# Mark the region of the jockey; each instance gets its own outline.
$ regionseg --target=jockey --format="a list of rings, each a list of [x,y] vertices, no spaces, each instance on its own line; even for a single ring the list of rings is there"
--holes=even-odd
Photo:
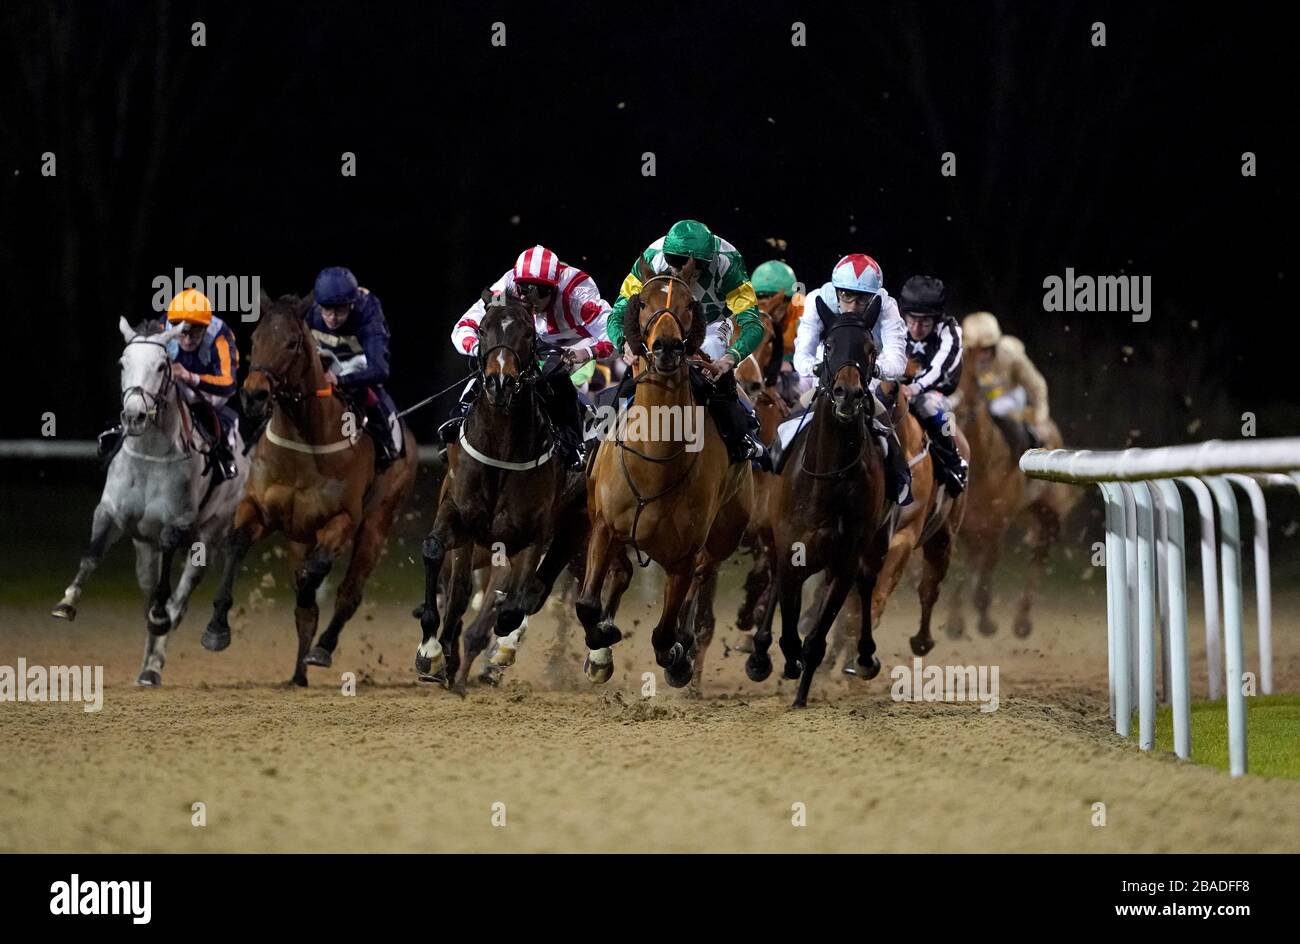
[[[389,331],[379,299],[366,288],[360,287],[354,274],[344,266],[322,269],[314,283],[314,302],[306,318],[307,325],[322,352],[333,357],[335,362],[327,373],[330,384],[339,387],[348,399],[365,411],[367,429],[376,443],[376,465],[381,471],[402,455],[404,439],[395,406],[384,386],[390,377]]]
[[[881,305],[872,333],[877,346],[876,378],[870,380],[876,433],[886,442],[886,467],[891,491],[898,505],[903,506],[912,503],[910,469],[890,417],[892,402],[887,406],[881,401],[880,380],[898,381],[903,379],[907,368],[906,345],[907,332],[896,303],[883,288],[883,274],[875,260],[864,254],[851,254],[843,257],[834,267],[831,280],[809,295],[801,317],[795,343],[794,367],[810,388],[821,358],[821,339],[824,319],[830,321],[842,314],[864,315],[873,295],[881,296]]]
[[[708,397],[708,406],[733,462],[749,460],[771,467],[766,451],[756,435],[757,421],[750,406],[739,399],[733,369],[762,343],[763,331],[754,290],[747,277],[743,260],[734,246],[711,233],[703,223],[685,219],[673,225],[665,236],[652,243],[638,260],[656,274],[668,274],[684,280],[691,288],[694,299],[702,305],[707,326],[705,339],[699,353],[709,360],[700,369],[714,382],[713,395]],[[623,320],[629,299],[641,291],[642,283],[635,264],[623,284],[608,321],[609,339],[630,365],[637,354],[625,345]],[[731,344],[732,315],[736,317],[740,336]]]
[[[955,319],[945,312],[946,289],[942,281],[936,278],[918,275],[906,280],[900,294],[900,308],[908,331],[907,352],[909,360],[919,364],[919,370],[902,389],[909,398],[909,407],[928,435],[937,475],[954,498],[966,488],[968,471],[966,461],[959,453],[953,433],[952,408],[948,398],[957,388],[962,367],[962,335]]]
[[[236,391],[236,374],[239,356],[233,331],[214,314],[208,297],[194,289],[185,289],[171,300],[166,311],[167,323],[182,330],[167,345],[172,377],[182,398],[190,405],[192,413],[202,413],[205,406],[211,417],[200,417],[196,425],[209,448],[210,466],[221,482],[233,478],[236,470],[232,439],[238,426],[238,416],[226,403]],[[100,434],[98,438],[100,457],[106,457],[120,445],[122,428],[119,424]]]
[[[975,312],[963,319],[962,332],[965,345],[970,352],[978,387],[987,400],[989,412],[1012,448],[1018,451],[1042,447],[1042,440],[1036,427],[1049,421],[1048,393],[1046,381],[1027,356],[1023,342],[1013,336],[1003,335],[996,317],[988,312]]]
[[[756,268],[751,279],[760,310],[770,317],[773,327],[772,355],[764,375],[765,386],[777,385],[783,378],[797,380],[797,375],[793,371],[793,353],[798,324],[803,312],[805,296],[796,291],[797,282],[795,274],[791,267],[783,261],[769,260]]]
[[[561,358],[568,369],[543,375],[536,388],[551,426],[556,444],[570,468],[581,468],[585,461],[582,414],[575,384],[568,374],[591,360],[610,356],[615,350],[606,337],[606,323],[610,310],[592,277],[579,269],[561,262],[554,252],[538,244],[522,252],[513,266],[489,288],[495,296],[504,292],[517,297],[532,312],[538,340],[564,348]],[[460,317],[450,336],[458,352],[472,356],[478,355],[480,322],[487,310],[481,297]],[[452,416],[438,431],[444,442],[451,442],[477,393],[477,380],[470,382]]]

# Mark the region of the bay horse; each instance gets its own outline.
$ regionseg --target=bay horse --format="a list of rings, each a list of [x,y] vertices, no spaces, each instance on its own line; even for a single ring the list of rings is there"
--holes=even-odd
[[[485,605],[494,607],[493,630],[498,637],[508,636],[543,605],[558,574],[583,546],[586,538],[585,487],[583,471],[569,471],[556,455],[536,384],[541,378],[537,361],[543,352],[531,311],[509,292],[495,297],[490,290],[482,293],[487,311],[479,326],[478,372],[482,391],[447,451],[447,469],[432,527],[424,540],[425,600],[412,614],[420,621],[422,639],[416,653],[416,670],[422,680],[463,685],[459,640],[462,620],[469,603],[475,545],[501,552],[509,562],[509,576],[494,587]],[[486,645],[486,634],[480,631],[466,641],[478,647],[467,653],[466,668]],[[448,565],[444,614],[439,614],[438,589],[445,560]]]
[[[953,499],[934,474],[934,463],[923,428],[909,410],[907,397],[894,382],[881,382],[885,391],[895,393],[891,419],[911,468],[913,502],[905,507],[895,509],[886,555],[870,600],[870,625],[879,627],[887,601],[897,588],[913,552],[919,547],[923,556],[918,591],[920,614],[918,631],[908,641],[915,656],[926,656],[935,646],[931,630],[932,616],[967,509],[969,488]],[[865,600],[851,598],[844,610],[844,633],[837,643],[848,643],[853,626],[862,622],[857,609],[867,604]],[[970,447],[960,429],[955,428],[953,434],[959,453],[969,461]],[[858,675],[857,668],[846,662],[844,674]]]
[[[137,331],[122,317],[118,326],[126,345],[120,358],[123,441],[108,467],[104,489],[93,516],[91,542],[76,575],[51,616],[72,621],[86,582],[110,547],[123,535],[130,535],[135,546],[137,579],[141,589],[149,594],[145,654],[137,685],[161,686],[168,633],[180,625],[192,593],[207,569],[206,551],[220,548],[228,532],[233,512],[246,483],[250,467],[235,430],[235,477],[218,482],[202,450],[191,412],[172,377],[167,343],[179,333],[178,327],[163,331],[155,322],[147,322]],[[176,551],[181,551],[186,561],[176,588],[171,589]]]
[[[1014,635],[1025,639],[1032,631],[1032,605],[1050,549],[1058,537],[1061,523],[1084,493],[1068,484],[1029,479],[1019,470],[1019,454],[1014,452],[988,412],[987,401],[980,389],[975,365],[969,363],[962,375],[954,405],[956,417],[970,440],[970,485],[967,491],[969,506],[962,532],[963,556],[975,574],[974,601],[981,635],[995,635],[998,626],[989,613],[992,600],[992,578],[1011,525],[1026,514],[1030,515],[1031,554],[1027,578],[1017,604],[1013,627]],[[952,594],[946,631],[950,638],[960,638],[965,632],[965,621],[961,611],[966,573],[959,572]],[[1060,448],[1063,442],[1058,428],[1050,420],[1040,432],[1046,448]]]
[[[771,522],[775,569],[773,580],[779,599],[782,622],[780,648],[785,658],[784,678],[800,680],[792,708],[806,707],[812,679],[826,652],[826,637],[850,590],[856,588],[863,599],[870,599],[890,540],[883,457],[871,440],[871,393],[868,387],[878,353],[870,329],[879,313],[880,299],[876,295],[863,316],[841,315],[823,331],[824,356],[807,429],[791,443],[773,499]],[[745,670],[752,681],[763,681],[770,675],[773,610],[769,609],[755,634]],[[803,584],[810,576],[826,571],[820,607],[806,636],[800,641],[799,626]],[[864,606],[857,661],[861,678],[871,678],[880,672],[868,606]]]
[[[761,620],[773,601],[774,593],[771,577],[772,568],[770,538],[771,524],[770,505],[780,477],[770,472],[754,471],[755,498],[752,515],[743,542],[754,554],[754,562],[745,580],[742,602],[736,618],[736,628],[746,634]],[[754,406],[762,441],[769,446],[776,440],[778,427],[789,415],[790,409],[783,399],[764,383],[765,372],[755,352],[736,367],[737,382],[742,392]],[[752,640],[746,635],[740,642],[741,651],[752,651]],[[764,322],[770,327],[770,321],[763,315]]]
[[[750,518],[753,502],[753,479],[749,462],[732,464],[716,427],[703,406],[695,406],[689,359],[698,352],[706,331],[703,311],[686,282],[670,275],[653,275],[642,267],[643,282],[640,292],[630,298],[624,319],[627,344],[636,355],[634,415],[599,446],[586,487],[591,526],[584,580],[575,608],[585,632],[588,654],[583,667],[590,681],[604,683],[613,674],[612,646],[623,637],[613,620],[615,612],[600,606],[601,591],[612,561],[631,547],[642,567],[657,561],[666,572],[662,610],[651,639],[657,662],[670,686],[681,687],[699,678],[712,627],[711,597],[718,567],[737,548]],[[691,416],[700,435],[693,443],[686,432]]]
[[[236,575],[251,546],[274,531],[283,533],[288,543],[296,597],[295,618],[298,646],[292,683],[307,686],[307,666],[330,667],[341,630],[360,605],[364,585],[376,565],[395,518],[413,492],[418,462],[417,443],[404,426],[405,453],[382,472],[376,472],[373,440],[361,430],[357,411],[328,379],[316,343],[305,322],[314,297],[283,296],[274,301],[262,295],[259,323],[252,336],[251,366],[240,393],[245,416],[253,422],[269,421],[254,455],[248,486],[236,510],[228,545],[230,552],[213,604],[213,614],[202,640],[204,647],[217,652],[231,644],[228,618]],[[336,595],[333,617],[313,647],[319,616],[316,594],[331,568],[351,547],[351,558]]]

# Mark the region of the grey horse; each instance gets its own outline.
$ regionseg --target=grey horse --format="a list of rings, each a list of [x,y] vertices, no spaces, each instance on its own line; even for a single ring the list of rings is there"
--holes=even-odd
[[[233,520],[234,509],[244,492],[250,463],[238,441],[234,450],[237,468],[236,477],[213,485],[211,473],[204,475],[206,461],[184,397],[192,392],[173,383],[167,344],[177,333],[174,329],[150,335],[136,332],[123,317],[118,324],[126,344],[120,361],[123,443],[109,466],[103,492],[94,513],[90,545],[74,579],[51,614],[58,619],[74,620],[84,585],[109,548],[123,535],[129,535],[135,544],[137,581],[149,597],[144,661],[136,684],[153,687],[161,684],[167,634],[179,625],[194,589],[206,569],[208,553],[222,547]],[[179,550],[186,559],[174,592],[171,587],[174,557]]]

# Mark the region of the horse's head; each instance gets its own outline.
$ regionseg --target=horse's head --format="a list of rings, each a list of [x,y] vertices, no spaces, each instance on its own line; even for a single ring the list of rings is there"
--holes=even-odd
[[[486,398],[495,409],[509,409],[517,392],[536,369],[536,331],[532,313],[518,297],[506,292],[494,296],[489,290],[482,295],[486,306],[486,313],[479,326],[478,362]]]
[[[750,356],[741,361],[734,369],[735,378],[739,386],[745,393],[752,403],[756,403],[765,390],[763,374],[755,358]]]
[[[125,433],[132,436],[141,435],[149,423],[157,423],[165,409],[172,384],[171,366],[167,348],[168,342],[179,333],[179,328],[165,329],[160,322],[148,321],[133,329],[124,318],[120,318],[119,328],[126,344],[119,362],[121,370],[121,420]]]
[[[702,307],[694,299],[688,284],[681,279],[671,275],[657,275],[645,281],[640,292],[630,298],[624,321],[626,340],[633,352],[648,359],[652,368],[660,374],[676,373],[682,367],[686,358],[697,352],[703,342],[706,328]]]
[[[286,295],[274,300],[264,293],[261,298],[259,322],[252,336],[251,366],[240,392],[240,400],[246,417],[256,423],[265,418],[270,409],[272,398],[299,400],[315,392],[307,389],[317,362],[315,341],[306,325],[306,317],[315,301],[312,295],[302,299],[292,295]]]
[[[830,396],[836,419],[845,423],[854,421],[862,415],[878,351],[872,335],[872,327],[879,313],[880,299],[876,295],[863,315],[840,314],[823,332],[824,355],[819,378],[822,393]]]

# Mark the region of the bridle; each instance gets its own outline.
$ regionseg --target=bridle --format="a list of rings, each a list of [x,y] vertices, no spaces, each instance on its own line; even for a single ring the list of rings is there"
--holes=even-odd
[[[641,378],[650,372],[661,373],[655,365],[645,341],[646,337],[650,335],[654,326],[659,319],[666,316],[672,319],[677,329],[679,338],[665,343],[665,347],[675,354],[678,349],[685,355],[687,345],[688,333],[679,316],[671,307],[662,307],[653,311],[648,320],[639,332],[639,351],[634,350],[633,353],[648,360],[647,370],[636,378],[637,383],[641,382]],[[681,278],[667,274],[659,274],[644,283],[642,290],[656,282],[662,281],[669,284],[667,299],[671,306],[673,285],[679,286],[688,298],[693,298],[689,285]]]
[[[306,391],[298,387],[292,386],[284,375],[269,365],[254,362],[250,366],[248,375],[261,374],[268,380],[272,399],[290,405],[298,405],[309,399],[323,399],[336,395],[341,396],[333,385],[329,384],[322,388]],[[291,359],[300,357],[305,344],[303,335],[300,330],[296,335],[293,347],[290,349]]]
[[[833,399],[832,386],[835,378],[846,365],[852,366],[858,373],[864,395],[855,408],[855,418],[860,430],[861,443],[857,454],[847,465],[829,472],[816,472],[806,467],[807,447],[800,451],[800,471],[813,479],[840,479],[860,464],[865,455],[869,437],[867,433],[864,413],[866,396],[872,396],[869,386],[872,371],[867,365],[868,361],[874,364],[875,346],[869,330],[864,321],[851,318],[840,318],[823,331],[823,343],[837,330],[844,327],[854,327],[864,331],[865,339],[870,346],[870,354],[867,360],[848,356],[832,368],[825,359],[821,367],[819,381],[814,400],[823,396]]]
[[[133,396],[139,396],[144,402],[146,407],[145,412],[147,422],[159,426],[165,413],[174,379],[169,368],[163,372],[163,380],[157,391],[152,391],[139,384],[125,389],[121,395],[122,412],[125,413],[126,400]],[[148,344],[161,348],[166,356],[167,347],[164,343],[150,338],[138,337],[130,340],[128,346],[135,344]],[[127,427],[123,416],[123,428],[127,435],[133,435]]]

